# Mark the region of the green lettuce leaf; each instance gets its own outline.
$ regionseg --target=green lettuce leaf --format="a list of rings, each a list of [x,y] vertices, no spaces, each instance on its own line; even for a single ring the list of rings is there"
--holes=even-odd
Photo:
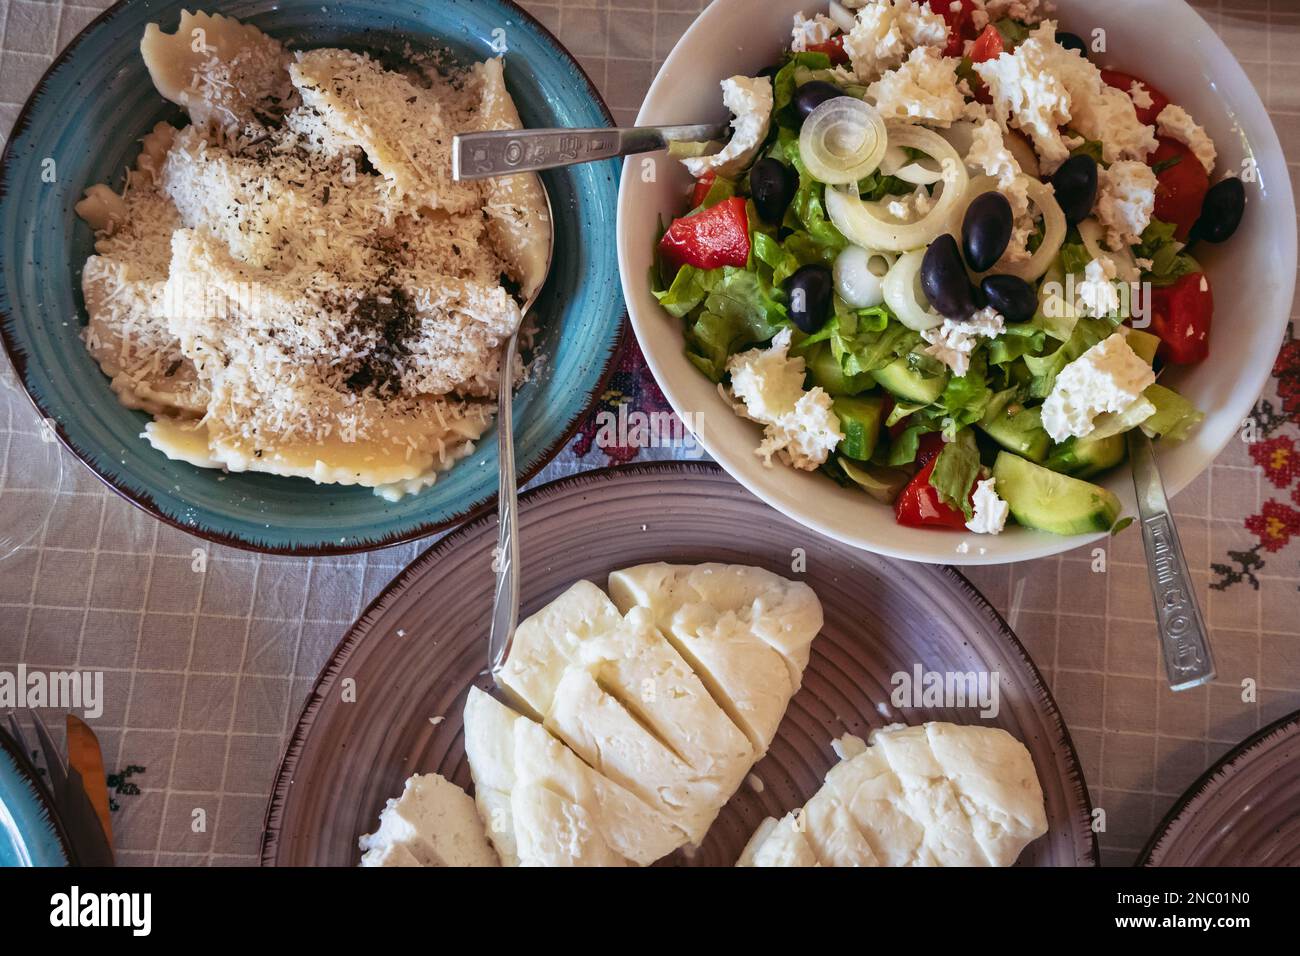
[[[1158,384],[1152,384],[1143,393],[1145,398],[1155,406],[1155,412],[1140,425],[1144,433],[1153,438],[1158,436],[1165,440],[1176,442],[1185,440],[1191,432],[1205,417],[1191,402],[1171,389]]]
[[[970,492],[979,475],[981,464],[973,433],[967,430],[959,433],[953,440],[947,442],[937,458],[928,482],[936,491],[941,501],[959,510],[969,519],[974,515],[970,499]]]

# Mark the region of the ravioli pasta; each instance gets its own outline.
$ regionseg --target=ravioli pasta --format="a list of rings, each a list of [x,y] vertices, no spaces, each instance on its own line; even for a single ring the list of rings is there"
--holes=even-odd
[[[530,174],[484,184],[451,180],[450,148],[453,132],[521,127],[498,58],[455,72],[418,64],[395,70],[364,54],[335,49],[292,51],[248,24],[214,14],[184,13],[173,35],[150,24],[140,47],[157,91],[188,111],[192,126],[157,125],[147,136],[120,195],[105,185],[92,186],[76,210],[96,231],[95,252],[84,265],[82,287],[89,319],[84,341],[122,403],[153,415],[143,437],[170,457],[200,466],[368,486],[390,499],[421,488],[468,453],[491,422],[499,382],[499,346],[522,324],[520,305],[544,280],[549,214],[539,180]]]

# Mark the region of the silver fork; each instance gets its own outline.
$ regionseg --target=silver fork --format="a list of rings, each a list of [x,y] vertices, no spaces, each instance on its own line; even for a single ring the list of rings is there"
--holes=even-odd
[[[495,556],[496,581],[489,639],[489,667],[494,678],[506,661],[518,617],[520,580],[518,530],[518,502],[512,416],[514,369],[518,357],[518,327],[502,348],[497,422],[499,459],[498,518],[498,540]],[[545,275],[521,309],[520,327],[545,285],[552,265],[554,249],[554,221],[549,193],[541,183],[542,193],[546,200],[548,223],[548,245]]]
[[[649,127],[573,129],[532,129],[489,131],[460,134],[454,137],[452,152],[453,177],[458,180],[478,179],[560,167],[663,149],[674,141],[699,142],[725,140],[730,127],[726,123]]]
[[[1216,676],[1208,633],[1155,459],[1151,440],[1137,427],[1127,433],[1128,454],[1131,463],[1158,632],[1168,681],[1172,691],[1185,690],[1207,683]]]

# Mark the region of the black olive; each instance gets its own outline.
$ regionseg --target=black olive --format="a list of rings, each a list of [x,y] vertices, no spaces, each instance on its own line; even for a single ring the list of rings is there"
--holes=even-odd
[[[975,310],[972,289],[956,240],[950,234],[944,234],[935,239],[927,249],[923,259],[920,273],[922,290],[932,306],[943,316],[954,319],[967,319]]]
[[[1011,238],[1014,223],[1010,203],[1004,195],[995,191],[989,191],[978,196],[972,201],[965,214],[962,226],[962,243],[967,262],[974,271],[983,272],[991,268],[1003,255]]]
[[[811,81],[798,87],[793,97],[792,101],[801,119],[805,119],[819,106],[828,100],[844,96],[843,90],[831,83],[823,81]]]
[[[1057,201],[1065,215],[1068,225],[1075,225],[1090,215],[1096,197],[1098,182],[1098,164],[1089,156],[1080,154],[1067,159],[1050,178]]]
[[[810,334],[818,331],[827,319],[832,300],[833,282],[831,270],[822,265],[812,264],[800,268],[787,280],[785,287],[790,299],[789,316],[800,330]]]
[[[1086,58],[1088,54],[1088,50],[1084,40],[1076,34],[1068,32],[1058,32],[1056,35],[1056,40],[1059,45],[1067,50],[1071,50],[1079,52],[1081,56]]]
[[[987,304],[1009,321],[1014,322],[1024,322],[1032,319],[1037,310],[1038,302],[1036,292],[1030,284],[1016,276],[1000,274],[984,277],[980,289]]]
[[[1239,178],[1227,178],[1212,186],[1205,195],[1200,215],[1193,226],[1190,235],[1191,239],[1204,239],[1213,243],[1220,243],[1231,237],[1238,227],[1244,212],[1245,198],[1244,186]]]
[[[751,169],[749,175],[750,191],[757,210],[764,221],[773,224],[780,224],[797,188],[797,175],[794,170],[775,158],[769,157],[758,161]]]

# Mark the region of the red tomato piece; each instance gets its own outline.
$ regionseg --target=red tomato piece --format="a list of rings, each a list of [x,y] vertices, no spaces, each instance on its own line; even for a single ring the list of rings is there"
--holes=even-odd
[[[948,28],[948,36],[946,45],[943,51],[944,56],[960,57],[963,53],[965,41],[974,38],[977,32],[974,24],[975,0],[960,0],[955,4],[950,0],[929,0],[929,6],[933,12],[942,16]]]
[[[921,468],[899,495],[895,502],[896,520],[898,524],[910,527],[930,527],[965,531],[966,518],[961,511],[952,507],[940,499],[938,491],[928,482],[938,458],[937,451]]]
[[[678,266],[687,265],[706,270],[727,266],[744,267],[751,251],[745,200],[740,197],[732,197],[697,213],[674,220],[660,242],[660,251],[666,261]]]
[[[843,34],[838,34],[819,44],[811,44],[806,47],[807,52],[817,52],[826,54],[830,59],[832,65],[848,63],[850,58],[843,46]]]
[[[696,181],[692,194],[692,199],[691,208],[695,208],[699,206],[703,203],[714,183],[716,179],[716,173],[711,170],[708,171]]]
[[[973,63],[980,63],[995,59],[1005,51],[1005,46],[1001,34],[994,25],[990,24],[976,37],[970,56]]]
[[[1162,341],[1157,354],[1165,361],[1174,364],[1192,364],[1202,361],[1208,354],[1208,341],[1213,311],[1213,296],[1208,277],[1201,273],[1191,273],[1180,278],[1171,285],[1153,288],[1151,294],[1151,329]]]
[[[1169,98],[1159,90],[1144,80],[1131,74],[1115,70],[1101,69],[1102,80],[1108,85],[1121,90],[1132,97],[1132,88],[1134,83],[1140,83],[1151,97],[1152,105],[1144,107],[1134,104],[1138,118],[1144,125],[1155,126],[1157,116],[1170,102]]]
[[[1186,241],[1191,228],[1200,215],[1204,199],[1209,187],[1209,177],[1200,161],[1188,146],[1172,138],[1158,137],[1158,149],[1148,158],[1148,163],[1156,172],[1158,182],[1155,199],[1154,214],[1157,219],[1175,224],[1175,235],[1181,241]]]

